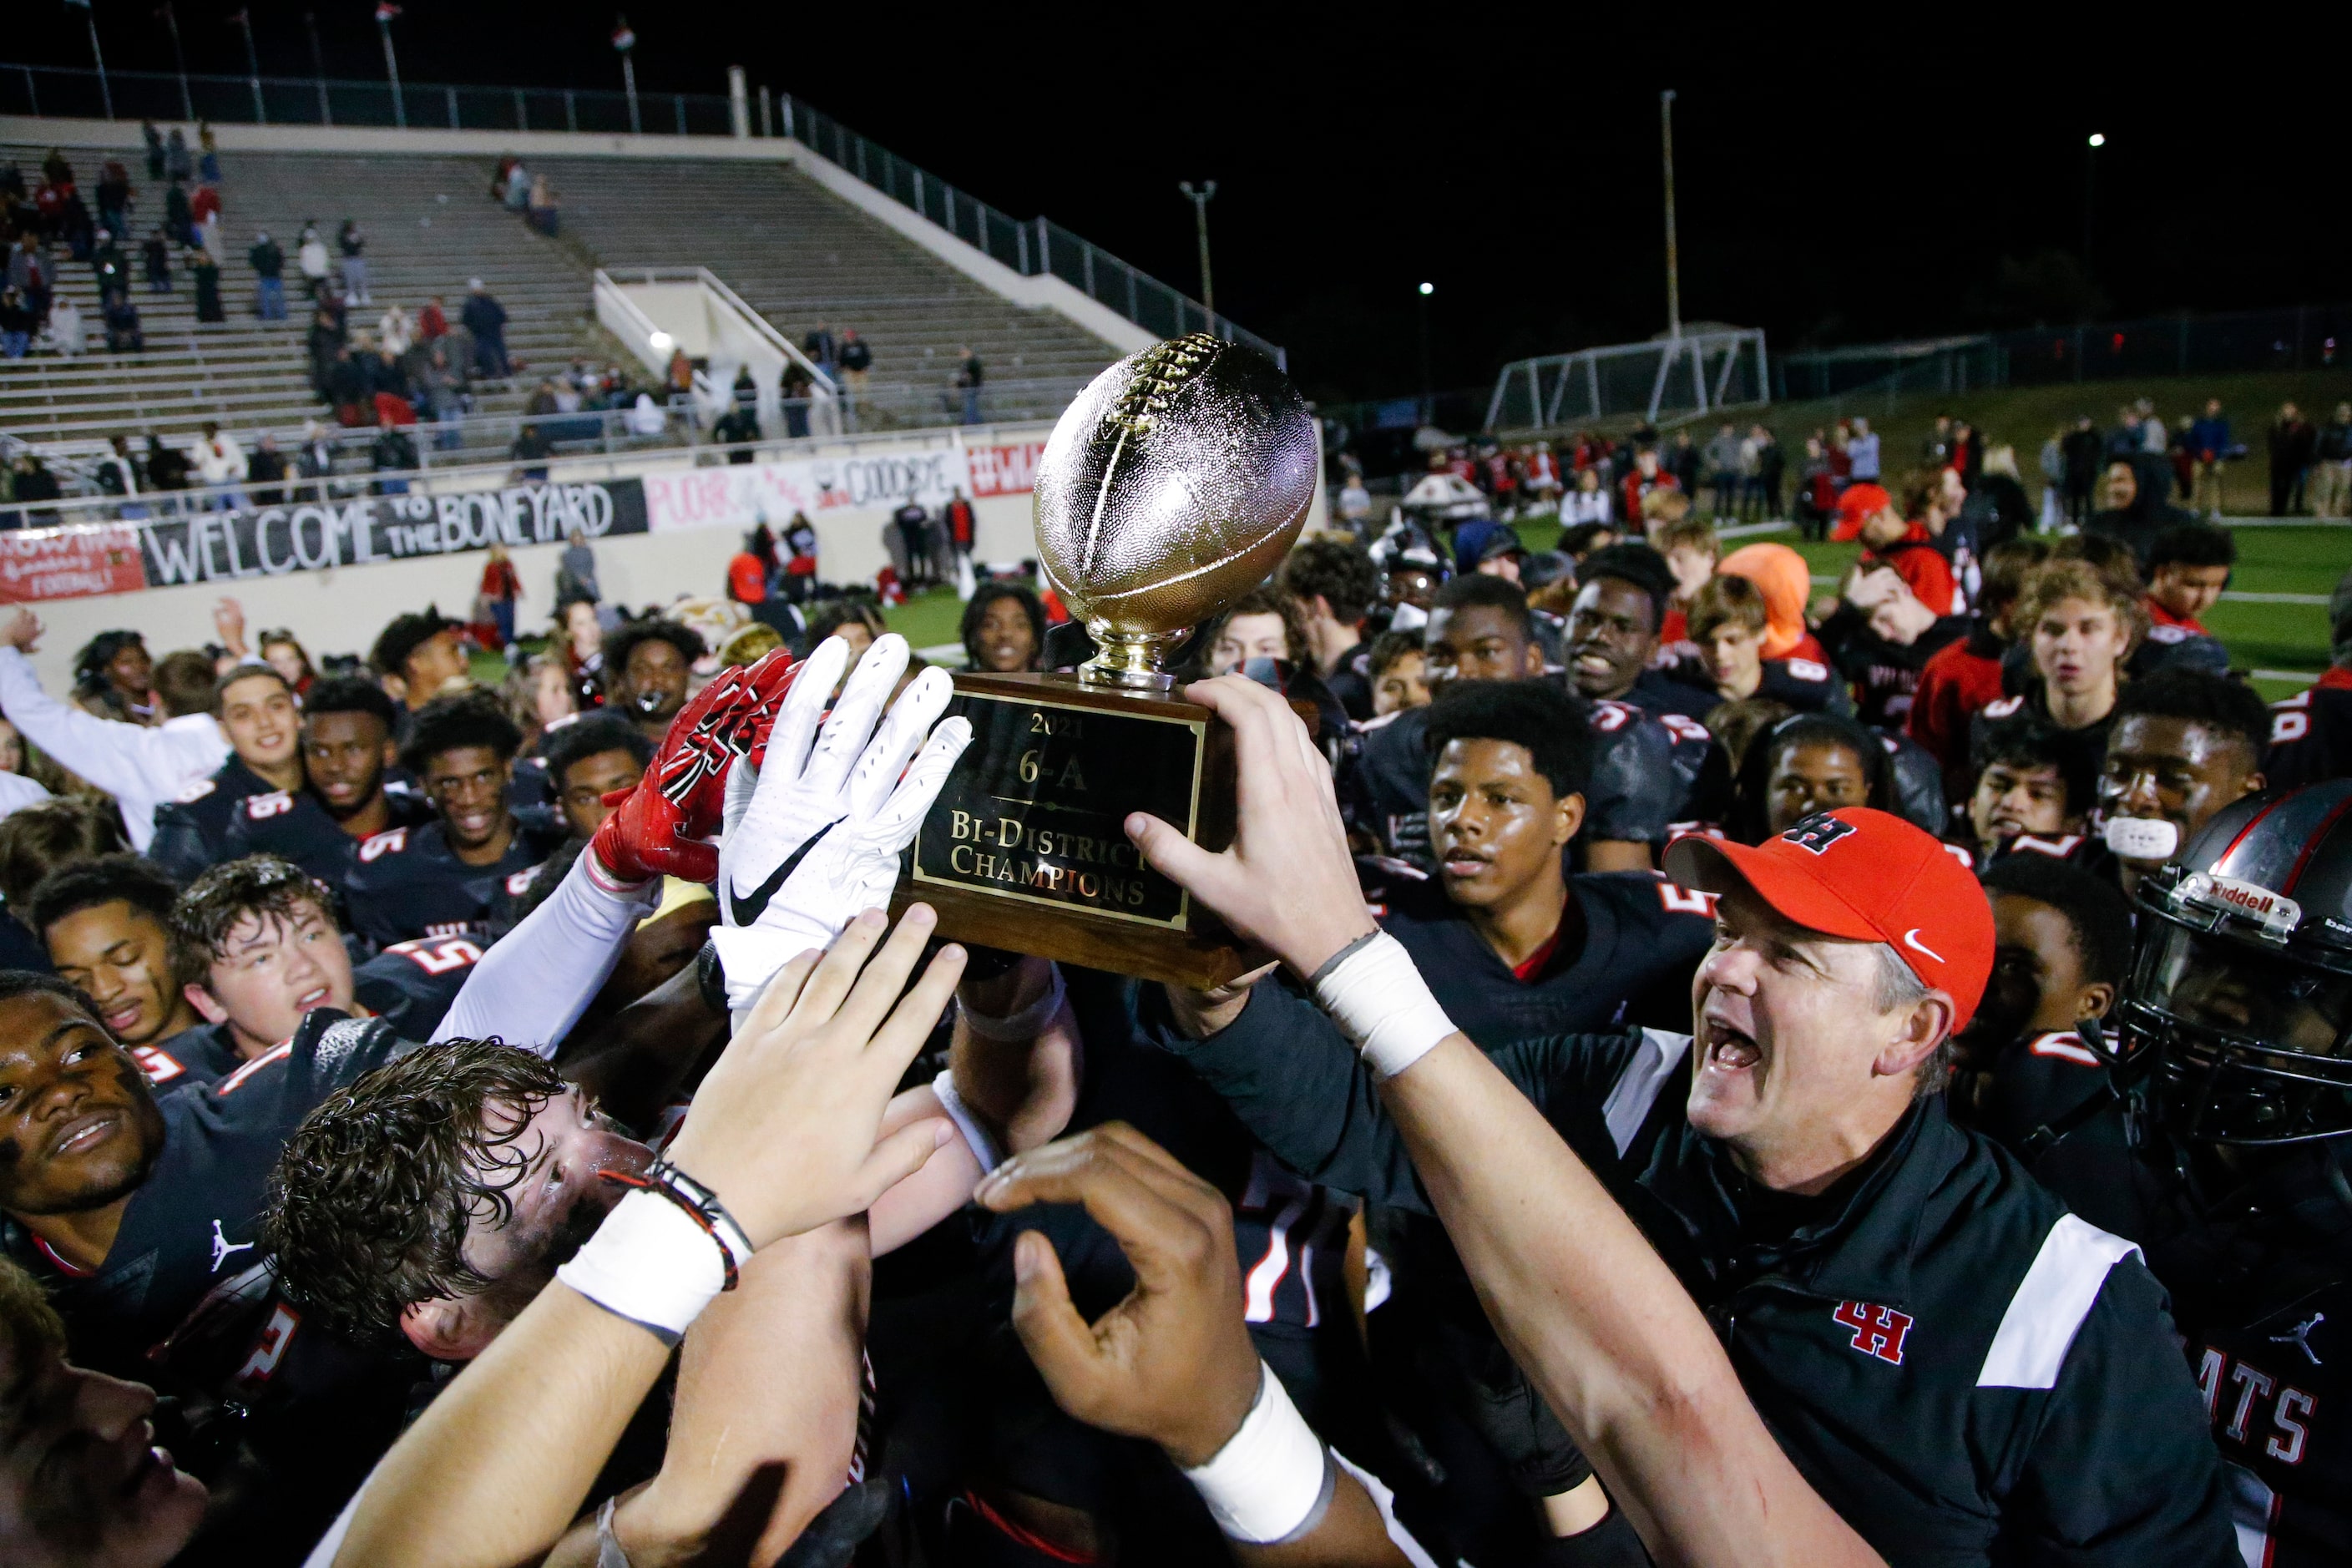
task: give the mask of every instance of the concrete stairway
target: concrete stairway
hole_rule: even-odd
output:
[[[567,247],[541,237],[488,199],[488,161],[456,156],[369,157],[247,153],[231,155],[224,171],[224,323],[196,322],[192,279],[175,264],[174,292],[148,293],[134,245],[127,247],[146,348],[142,353],[89,353],[71,362],[43,355],[0,365],[0,429],[55,451],[92,451],[113,433],[192,437],[210,419],[247,439],[267,428],[285,438],[324,410],[307,383],[307,315],[293,255],[303,221],[314,218],[331,244],[344,216],[357,217],[367,238],[373,306],[352,308],[352,327],[373,332],[378,314],[395,300],[414,314],[435,294],[456,320],[470,277],[482,277],[510,314],[505,337],[511,355],[526,366],[553,368],[578,355],[600,360],[611,353],[590,317],[590,271]],[[264,323],[253,316],[254,277],[244,257],[257,230],[267,230],[288,252],[289,320]],[[81,308],[87,342],[104,343],[93,272],[56,248],[58,288]],[[517,413],[535,381],[526,368],[512,386],[477,384],[479,414]],[[133,183],[142,187],[131,228],[141,238],[158,223],[163,203],[134,163]],[[493,457],[511,436],[491,428],[469,434],[468,461]],[[87,151],[77,157],[78,184],[94,189],[100,158]],[[0,146],[0,158],[36,169],[39,150]]]
[[[885,423],[940,424],[943,395],[967,346],[979,353],[986,371],[985,415],[991,418],[1051,417],[1060,412],[1078,386],[1118,356],[1113,348],[1054,311],[1024,309],[994,293],[787,165],[728,161],[572,160],[539,161],[562,193],[564,233],[585,246],[621,281],[630,268],[706,266],[796,344],[821,322],[856,330],[874,353],[869,390]]]

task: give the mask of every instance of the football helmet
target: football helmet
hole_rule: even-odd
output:
[[[2176,860],[2142,878],[2134,963],[2114,1024],[2113,1053],[2120,1064],[2145,1077],[2157,1116],[2174,1135],[2195,1143],[2289,1145],[2352,1133],[2352,780],[2333,780],[2294,792],[2252,795],[2219,812]]]

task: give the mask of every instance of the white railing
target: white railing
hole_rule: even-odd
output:
[[[670,323],[685,331],[685,352],[704,362],[695,374],[693,397],[704,411],[715,414],[727,407],[738,373],[749,369],[756,388],[756,406],[763,427],[776,425],[785,410],[779,385],[786,365],[797,365],[812,383],[806,411],[810,433],[820,436],[837,434],[855,420],[845,416],[835,382],[707,268],[625,268],[618,278],[602,268],[595,272],[594,289],[599,321],[666,382],[672,354],[681,346],[681,333],[669,331],[630,293],[633,289],[691,289],[695,299],[686,319]]]

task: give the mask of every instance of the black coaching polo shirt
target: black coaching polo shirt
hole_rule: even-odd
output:
[[[1653,1030],[1529,1039],[1486,1053],[1612,1190],[1709,1317],[1754,1405],[1810,1484],[1890,1563],[1949,1565],[2036,1560],[2126,1565],[2237,1563],[2221,1467],[2158,1287],[2130,1246],[2073,1215],[1998,1146],[1951,1123],[1939,1096],[1915,1105],[1869,1163],[1820,1202],[1805,1205],[1752,1188],[1720,1145],[1685,1121],[1690,1037]],[[1366,1069],[1321,1010],[1283,987],[1261,983],[1240,1018],[1210,1040],[1171,1043],[1282,1160],[1305,1177],[1376,1202],[1433,1212]]]

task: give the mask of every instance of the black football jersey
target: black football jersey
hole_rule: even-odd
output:
[[[2273,721],[2263,773],[2273,788],[2296,788],[2326,780],[2352,775],[2352,669],[2330,668],[2315,686],[2273,705]]]
[[[2116,858],[2099,837],[2081,832],[2057,835],[2021,834],[2000,845],[1988,861],[1987,867],[2013,855],[2032,855],[2063,860],[2113,885],[2120,885],[2120,870]]]
[[[483,942],[471,935],[421,938],[392,945],[352,968],[356,1016],[383,1019],[403,1039],[430,1039],[483,954]],[[227,1024],[201,1024],[152,1046],[131,1048],[152,1084],[158,1090],[184,1082],[211,1082],[232,1074],[243,1065]]]
[[[166,1124],[163,1149],[127,1208],[110,1252],[96,1270],[73,1270],[14,1219],[5,1222],[0,1239],[9,1255],[40,1279],[66,1322],[72,1356],[79,1365],[144,1381],[149,1350],[167,1338],[214,1286],[258,1262],[257,1226],[270,1171],[293,1128],[325,1097],[401,1052],[398,1033],[382,1020],[358,1020],[323,1008],[310,1014],[294,1037],[217,1079],[162,1091],[155,1100]]]
[[[225,859],[265,852],[288,859],[331,888],[341,888],[362,840],[347,833],[310,791],[271,791],[245,797],[231,814],[226,836]],[[413,789],[387,787],[385,793],[392,813],[392,828],[421,826],[435,816],[427,801]]]
[[[175,800],[157,807],[153,815],[154,836],[146,854],[184,887],[211,866],[242,852],[229,849],[230,830],[238,807],[251,796],[275,793],[275,788],[234,754],[216,773],[189,787]]]
[[[2237,1537],[2245,1563],[2270,1568],[2315,1568],[2352,1562],[2352,1277],[2347,1277],[2346,1241],[2263,1215],[2242,1215],[2150,1247],[2149,1264],[2174,1298],[2175,1315],[2226,1470]]]
[[[1870,727],[1898,731],[1906,726],[1925,663],[1935,652],[1967,635],[1972,623],[1964,614],[1939,617],[1911,644],[1899,644],[1884,637],[1871,627],[1866,617],[1846,605],[1821,626],[1819,635],[1843,676],[1852,683],[1856,701],[1856,718]]]
[[[1752,696],[1757,700],[1780,702],[1800,712],[1825,711],[1849,715],[1853,707],[1844,684],[1828,666],[1808,658],[1763,660],[1759,685]]]
[[[1580,838],[1661,844],[1694,792],[1676,767],[1675,742],[1662,722],[1631,704],[1605,701],[1586,704],[1596,744]],[[1365,728],[1362,746],[1342,784],[1349,817],[1376,834],[1385,853],[1426,869],[1431,865],[1426,798],[1431,763],[1426,748],[1427,709],[1412,709]]]
[[[1350,721],[1360,723],[1374,717],[1373,694],[1368,647],[1360,645],[1345,653],[1331,672],[1323,678],[1325,685]]]
[[[360,842],[341,885],[352,931],[379,948],[422,937],[444,935],[484,936],[500,896],[527,888],[530,874],[565,836],[551,812],[517,813],[517,826],[506,853],[494,864],[478,867],[462,863],[448,845],[440,821],[390,830]]]

